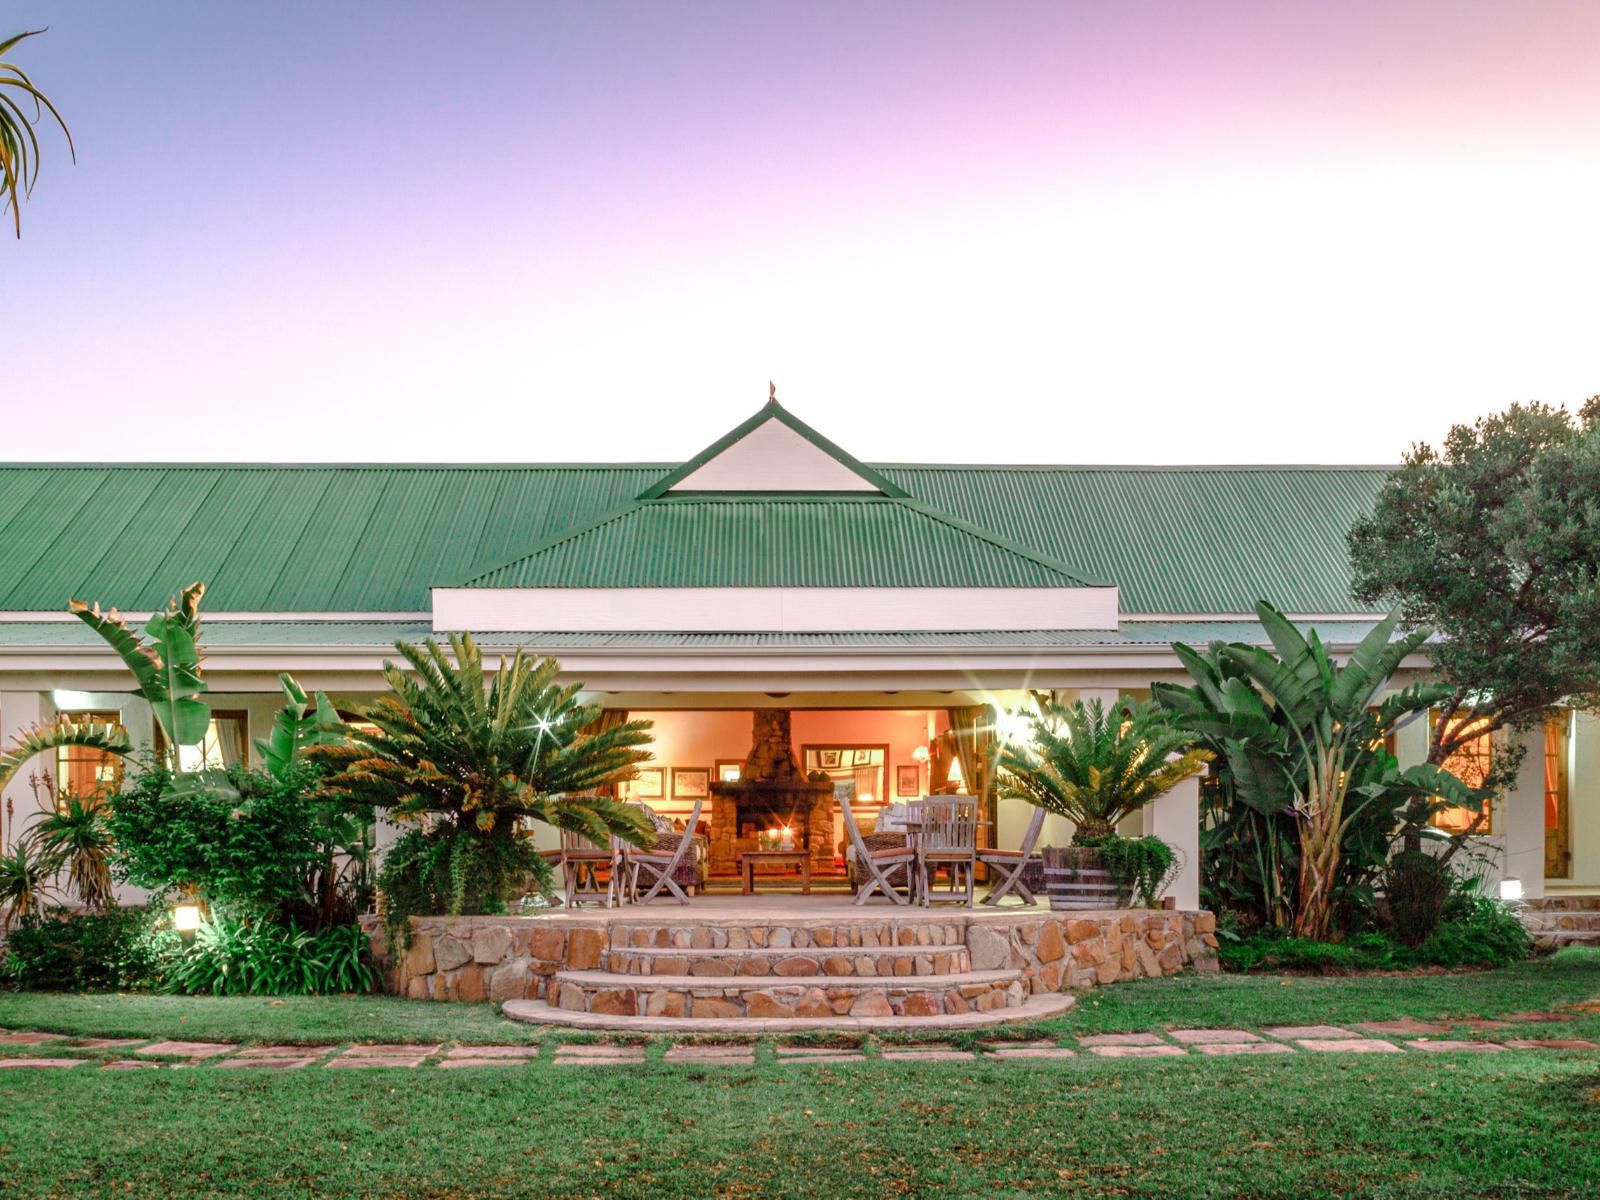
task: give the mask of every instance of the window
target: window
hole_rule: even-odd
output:
[[[116,791],[121,785],[122,761],[120,757],[88,747],[69,746],[57,748],[57,790],[84,797],[103,790]],[[121,727],[121,714],[115,711],[67,712],[60,715],[79,723],[90,722]]]
[[[184,747],[182,765],[183,770],[216,769],[249,765],[247,733],[248,727],[248,714],[243,710],[214,710],[206,735],[200,747]],[[155,727],[154,743],[158,754],[165,752],[165,738],[158,722]]]
[[[1493,765],[1492,733],[1484,732],[1468,738],[1443,764],[1443,768],[1455,775],[1471,788],[1482,787]],[[1471,827],[1479,814],[1465,807],[1446,807],[1435,814],[1431,821],[1433,826],[1452,833],[1461,833]],[[1493,809],[1486,803],[1487,814],[1477,826],[1476,834],[1485,835],[1495,833]],[[1458,719],[1452,722],[1448,734],[1453,737],[1471,733],[1469,721]],[[1436,715],[1429,713],[1430,734],[1436,727]]]
[[[1549,878],[1565,878],[1570,876],[1570,834],[1568,816],[1569,794],[1568,759],[1570,746],[1571,710],[1559,709],[1547,715],[1544,732],[1543,758],[1545,850],[1545,875]]]

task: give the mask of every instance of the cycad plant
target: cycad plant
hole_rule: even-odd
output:
[[[1000,795],[1023,799],[1076,824],[1073,846],[1093,845],[1113,835],[1119,822],[1200,771],[1212,757],[1211,751],[1195,747],[1195,735],[1173,723],[1171,714],[1154,705],[1122,701],[1107,709],[1098,700],[1063,706],[1047,700],[1031,718],[1032,741],[1008,744],[1000,755]]]
[[[642,847],[652,833],[642,814],[597,791],[604,786],[632,777],[639,763],[648,761],[649,721],[629,721],[601,730],[587,730],[601,710],[578,702],[579,684],[557,686],[558,664],[553,658],[536,661],[519,652],[490,675],[471,636],[452,634],[447,648],[430,638],[421,645],[395,644],[406,665],[384,664],[390,693],[359,713],[367,725],[351,725],[346,745],[313,747],[309,756],[333,767],[325,788],[417,826],[390,848],[380,879],[381,900],[391,932],[404,939],[404,919],[414,912],[496,911],[524,872],[538,874],[543,887],[550,869],[534,851],[521,823],[529,819],[576,831],[602,844],[613,834]]]

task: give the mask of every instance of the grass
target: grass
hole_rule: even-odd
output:
[[[1492,1017],[1511,1012],[1549,1009],[1600,999],[1600,950],[1572,949],[1501,970],[1415,975],[1317,977],[1198,975],[1128,982],[1082,994],[1076,1007],[1061,1018],[1017,1030],[1018,1037],[1214,1026],[1253,1028],[1276,1024],[1349,1023],[1398,1017]],[[126,1037],[142,1036],[267,1042],[316,1043],[358,1041],[505,1043],[570,1039],[574,1036],[502,1019],[491,1005],[429,1004],[391,997],[227,998],[108,994],[0,993],[0,1026],[89,1036]],[[1600,1011],[1558,1027],[1570,1036],[1600,1039]]]
[[[178,1072],[0,1072],[0,1196],[497,1197],[1131,1196],[1138,1197],[1591,1197],[1600,1193],[1600,1055],[1541,1051],[1481,1055],[1289,1056],[1240,1059],[1009,1061],[783,1066],[763,1047],[753,1067],[665,1064],[658,1045],[643,1066],[557,1067],[547,1053],[530,1065],[476,1070],[234,1072],[209,1066]],[[1568,951],[1506,970],[1404,977],[1188,977],[1119,985],[1085,995],[1072,1013],[1039,1029],[1055,1035],[1177,1027],[1485,1016],[1582,1004],[1600,998],[1600,951]],[[431,1005],[378,997],[271,1000],[0,994],[0,1025],[90,1036],[172,1036],[250,1041],[539,1041],[553,1034],[502,1020],[488,1005]],[[1515,1031],[1600,1038],[1600,1013],[1584,1012],[1578,1021]]]
[[[846,1068],[790,1066],[577,1068],[541,1063],[499,1070],[240,1074],[214,1070],[118,1074],[88,1070],[0,1079],[0,1190],[8,1196],[493,1197],[1133,1196],[1140,1197],[1590,1197],[1600,1192],[1600,1080],[1592,1059],[1533,1053],[1448,1059],[1409,1055],[1372,1060],[1306,1056],[1249,1060],[993,1062],[954,1065],[884,1063]]]

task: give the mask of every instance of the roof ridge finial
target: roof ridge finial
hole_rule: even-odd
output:
[[[769,379],[769,404],[774,405],[777,403],[776,396],[776,387],[775,383]]]

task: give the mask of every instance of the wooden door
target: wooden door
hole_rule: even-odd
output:
[[[1560,709],[1547,716],[1545,726],[1544,751],[1545,828],[1545,877],[1550,878],[1567,878],[1570,874],[1570,833],[1568,809],[1568,760],[1572,710]]]

